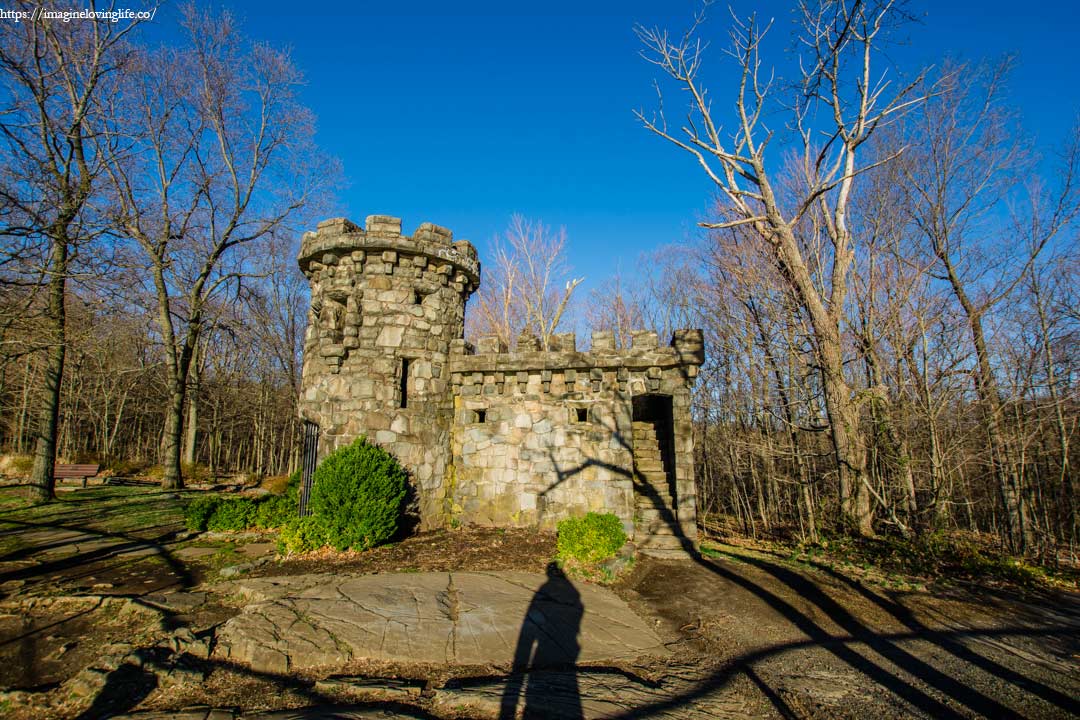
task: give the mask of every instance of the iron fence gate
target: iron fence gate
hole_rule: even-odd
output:
[[[310,513],[308,506],[313,480],[313,476],[317,463],[320,429],[317,424],[309,421],[304,421],[302,479],[299,502],[299,517],[307,517]]]

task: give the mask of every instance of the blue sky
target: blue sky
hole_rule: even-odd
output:
[[[289,47],[307,79],[304,98],[319,118],[319,144],[341,159],[350,185],[340,193],[340,214],[361,222],[368,213],[403,216],[407,231],[428,220],[445,226],[485,251],[493,235],[504,229],[512,212],[567,228],[571,265],[591,286],[619,267],[631,274],[642,251],[693,236],[713,190],[691,158],[642,129],[631,110],[652,107],[654,68],[639,58],[634,23],[683,30],[699,3],[682,0],[651,2],[412,2],[397,5],[385,2],[226,2],[218,5],[235,10],[250,37]],[[1010,86],[1010,96],[1043,146],[1060,140],[1080,109],[1080,8],[1065,2],[962,1],[914,2],[908,8],[921,22],[907,28],[908,44],[891,51],[898,66],[912,73],[947,56],[968,60],[1020,55]],[[711,8],[709,69],[717,102],[726,101],[734,79],[722,54],[727,17],[725,4]],[[737,4],[738,12],[756,8],[760,17],[775,17],[776,51],[783,51],[791,24],[790,3],[761,2]]]

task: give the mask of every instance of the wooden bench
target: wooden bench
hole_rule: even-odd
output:
[[[58,481],[66,479],[81,479],[81,487],[86,488],[87,479],[98,474],[101,465],[95,464],[58,464],[54,466],[53,478]]]

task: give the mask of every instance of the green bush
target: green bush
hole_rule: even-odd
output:
[[[599,563],[614,556],[626,542],[627,538],[621,522],[614,514],[604,514],[589,512],[582,518],[568,518],[558,523],[557,549],[559,559],[565,561],[569,560],[587,564]]]
[[[221,501],[221,497],[216,496],[202,496],[195,499],[186,505],[184,512],[185,524],[188,530],[200,532],[205,531],[211,518]]]
[[[184,511],[185,525],[191,531],[241,531],[253,528],[264,529],[279,528],[298,516],[298,472],[294,474],[296,482],[291,478],[284,494],[253,499],[238,497],[222,497],[218,495],[201,496],[188,503]]]
[[[298,516],[298,503],[285,495],[278,496],[267,496],[256,503],[254,525],[261,529],[270,529],[282,527],[289,521]]]
[[[242,531],[254,526],[257,514],[256,504],[251,500],[243,498],[222,499],[211,515],[207,523],[207,529],[211,531]]]
[[[340,551],[345,549],[366,550],[388,540],[397,529],[402,510],[402,502],[405,495],[407,474],[392,455],[361,437],[350,445],[331,454],[319,465],[314,474],[310,503],[312,514],[325,532],[326,542]]]
[[[278,552],[284,555],[301,554],[316,550],[328,544],[328,540],[324,526],[320,519],[314,516],[302,517],[292,517],[281,529],[278,542]]]

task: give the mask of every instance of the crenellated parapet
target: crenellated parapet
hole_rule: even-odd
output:
[[[593,331],[589,350],[578,351],[575,333],[555,334],[548,341],[549,350],[540,350],[540,342],[519,341],[513,353],[495,336],[479,338],[475,346],[463,340],[452,341],[450,351],[450,368],[454,384],[466,383],[465,375],[495,373],[585,371],[614,372],[618,383],[628,380],[631,371],[644,371],[647,376],[657,378],[662,370],[682,368],[685,378],[690,381],[697,377],[698,369],[704,362],[704,342],[701,330],[676,330],[668,346],[659,345],[657,333],[650,331],[632,331],[630,348],[616,349],[613,332]]]
[[[410,352],[424,349],[431,339],[444,344],[461,335],[465,303],[480,282],[480,266],[475,248],[467,241],[454,241],[451,230],[425,222],[410,236],[401,234],[401,218],[372,214],[362,228],[342,217],[320,222],[315,232],[305,232],[297,262],[310,282],[312,300],[307,341],[308,358],[324,365],[327,372],[336,373],[364,344]]]
[[[475,290],[480,281],[480,265],[475,247],[468,240],[454,241],[452,230],[428,222],[422,223],[411,236],[402,234],[402,222],[400,218],[381,215],[367,216],[363,229],[345,218],[335,218],[319,222],[316,231],[304,233],[298,260],[301,269],[306,274],[337,263],[347,255],[355,264],[376,263],[383,267],[405,262],[421,272],[430,267],[447,281],[459,284],[468,292]]]

